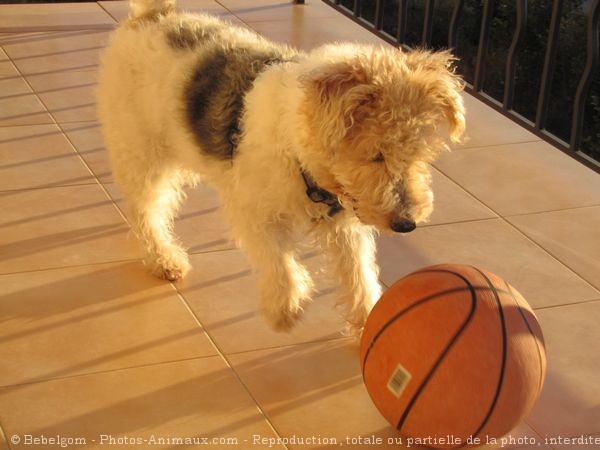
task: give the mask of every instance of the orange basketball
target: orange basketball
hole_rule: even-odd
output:
[[[545,376],[546,356],[541,328],[531,308],[522,296],[504,280],[494,274],[469,266],[447,264],[423,268],[399,280],[385,292],[368,317],[361,340],[360,352],[363,378],[368,391],[377,408],[389,422],[414,443],[420,443],[438,448],[456,448],[462,445],[482,445],[491,437],[497,438],[509,432],[525,418],[539,396]]]

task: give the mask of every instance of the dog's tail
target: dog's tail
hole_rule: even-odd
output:
[[[149,17],[168,12],[175,8],[176,0],[129,0],[130,13],[129,14],[130,18],[135,19],[145,17]]]

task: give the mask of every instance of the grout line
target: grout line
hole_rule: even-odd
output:
[[[421,229],[438,227],[450,225],[470,223],[476,223],[488,221],[492,221],[497,220],[501,218],[500,216],[494,216],[492,217],[460,220],[447,222],[434,223],[418,225],[416,229]]]
[[[40,190],[58,188],[65,188],[79,186],[96,186],[98,183],[75,183],[71,184],[57,184],[42,186],[36,186],[25,188],[8,189],[4,190],[0,190],[0,195],[5,194],[24,192],[34,190]],[[78,153],[77,156],[81,156]],[[110,197],[109,200],[113,200]]]
[[[518,227],[508,220],[502,216],[503,221],[533,244],[544,252],[561,265],[566,268],[573,274],[594,290],[595,292],[600,293],[600,291],[589,281],[580,274],[573,268],[565,262],[560,259],[556,256],[548,249],[544,247],[539,243],[519,229]]]
[[[233,246],[229,248],[215,249],[203,251],[191,252],[187,252],[189,256],[196,255],[201,255],[217,253],[226,252],[237,251],[241,251],[241,249],[234,245],[235,246]]]
[[[236,14],[225,5],[220,2],[220,0],[214,0],[216,4],[217,4],[224,8],[227,12],[235,17],[245,26],[250,30],[260,35],[257,30],[250,26],[248,22],[247,22]]]
[[[91,24],[69,25],[47,25],[6,27],[0,28],[0,35],[4,33],[9,34],[19,34],[36,33],[51,32],[74,31],[79,31],[90,30],[94,31],[101,30],[113,30],[116,25],[107,23],[108,24]],[[112,19],[112,16],[108,16]]]
[[[536,247],[574,275],[598,293],[598,289],[586,279],[584,278],[568,265],[555,256],[547,249],[527,235],[517,227],[510,222],[506,217],[512,217],[510,216],[503,216],[497,211],[465,187],[459,184],[440,168],[435,166],[436,171],[437,170],[452,181],[458,186],[489,209],[499,217],[492,219],[497,220],[499,219]],[[490,218],[485,220],[491,220]]]
[[[552,448],[547,444],[545,443],[544,438],[540,432],[527,420],[522,421],[533,430],[535,434],[539,437],[546,446]]]
[[[282,437],[264,410],[260,405],[248,387],[243,381],[225,354],[212,336],[208,331],[208,330],[202,323],[200,319],[179,289],[178,286],[171,282],[171,285],[185,307],[186,307],[193,318],[203,330],[207,338],[218,352],[225,364],[232,372],[234,376],[255,404],[256,407],[278,438],[282,438]],[[289,450],[289,446],[282,444],[285,448]]]
[[[102,10],[106,12],[107,15],[115,21],[115,26],[117,26],[120,24],[119,20],[108,11],[103,5],[98,2],[95,2]]]
[[[12,448],[11,443],[8,439],[6,434],[0,422],[0,439],[3,439],[6,444],[8,449],[11,450]]]
[[[243,21],[250,27],[254,24],[277,23],[290,22],[290,18],[283,18],[279,19],[276,18],[272,19]],[[331,20],[338,19],[338,17],[312,17],[308,18],[304,18],[303,22],[318,20],[316,21],[327,20]],[[297,49],[297,46],[286,41],[281,40],[275,41],[279,43],[284,43],[292,47]],[[348,23],[351,25],[356,25],[350,18]],[[343,42],[355,42],[346,38]],[[340,42],[340,38],[336,41],[328,41],[331,42]],[[274,39],[268,39],[274,42]],[[381,42],[386,43],[383,39]],[[341,16],[345,18],[345,16]]]
[[[600,302],[600,298],[593,298],[593,299],[578,301],[570,303],[565,303],[540,307],[535,308],[531,307],[537,312],[538,311],[543,311],[557,308],[568,307],[572,306],[585,304],[597,302]]]
[[[49,271],[55,270],[81,268],[89,267],[112,264],[117,264],[133,262],[139,262],[140,266],[140,270],[144,270],[143,257],[141,256],[138,258],[129,258],[106,261],[92,262],[80,264],[57,266],[51,266],[42,268],[9,272],[1,272],[0,277],[4,276]],[[189,255],[197,255],[212,254],[230,252],[239,251],[238,247],[233,248],[209,250],[202,252],[189,253]],[[150,272],[146,270],[146,272]]]
[[[223,352],[224,355],[229,356],[234,356],[246,354],[250,353],[255,352],[270,350],[286,349],[296,347],[296,346],[311,345],[322,343],[327,343],[355,339],[351,336],[344,336],[340,331],[340,335],[336,337],[325,338],[306,341],[287,344],[273,346],[267,347],[263,347],[239,351],[229,352],[227,353]]]
[[[453,184],[462,191],[466,193],[471,199],[476,201],[488,209],[492,213],[496,216],[495,219],[501,216],[486,204],[479,199],[473,194],[444,172],[434,165],[430,164],[431,168],[436,171],[444,177],[448,181]]]
[[[0,273],[0,278],[4,276],[33,273],[58,270],[65,269],[84,268],[89,267],[99,266],[111,264],[118,264],[130,262],[141,262],[141,258],[132,258],[130,259],[123,259],[111,261],[105,261],[88,263],[72,265],[58,266],[54,266],[36,269],[25,270],[21,271]]]
[[[520,217],[534,215],[539,215],[549,213],[561,212],[566,211],[571,211],[584,209],[595,208],[600,206],[600,204],[593,204],[589,205],[579,206],[574,207],[570,207],[540,211],[525,213],[514,214],[503,216],[506,218]]]
[[[521,141],[514,141],[489,144],[478,145],[470,146],[468,141],[464,144],[460,145],[454,144],[451,148],[451,152],[460,152],[461,150],[488,149],[492,147],[503,147],[507,146],[520,145],[529,143],[546,142],[542,139],[528,139]]]
[[[45,122],[47,123],[43,123],[21,124],[13,124],[1,125],[0,123],[0,128],[8,128],[27,127],[31,127],[40,126],[45,127],[50,126],[54,126],[57,124],[54,122]],[[34,92],[31,92],[30,95],[38,95]],[[49,111],[44,111],[47,112],[49,115]],[[43,103],[42,106],[44,106]]]
[[[47,378],[42,378],[34,380],[5,385],[0,385],[0,390],[6,390],[44,383],[62,381],[80,377],[84,377],[100,375],[111,373],[138,369],[148,367],[152,367],[169,364],[176,364],[182,362],[218,357],[218,354],[211,354],[213,355],[200,356],[196,356],[174,360],[162,361],[152,363],[148,363],[130,366],[86,372]]]
[[[57,122],[57,125],[63,134],[78,156],[83,165],[85,166],[96,181],[99,186],[104,193],[107,199],[111,201],[112,205],[127,225],[131,227],[131,225],[128,219],[125,214],[121,210],[104,185],[90,167],[85,160],[60,123]]]

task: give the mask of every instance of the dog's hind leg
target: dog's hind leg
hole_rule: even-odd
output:
[[[140,240],[145,252],[145,262],[150,268],[153,274],[161,278],[173,281],[184,277],[190,268],[189,258],[186,252],[178,242],[173,233],[173,222],[179,207],[185,196],[183,189],[184,185],[192,183],[193,179],[188,173],[174,168],[156,167],[146,173],[145,178],[141,183],[129,183],[124,193],[129,203],[130,217],[134,231]]]

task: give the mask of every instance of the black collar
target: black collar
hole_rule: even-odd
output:
[[[301,173],[307,188],[306,193],[311,200],[316,203],[323,203],[330,207],[328,213],[331,218],[343,209],[343,208],[335,195],[319,187],[309,174],[308,172],[301,168]]]

